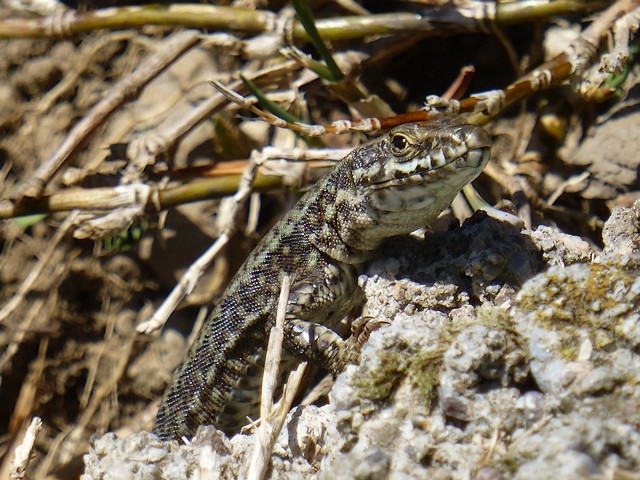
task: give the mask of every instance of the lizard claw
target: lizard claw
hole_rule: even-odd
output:
[[[361,349],[368,339],[371,333],[381,327],[390,323],[389,321],[376,319],[372,317],[360,317],[351,324],[351,336],[344,342],[339,354],[339,367],[332,370],[334,376],[342,371],[347,364],[359,364],[361,355]]]
[[[364,345],[369,338],[372,332],[382,327],[391,323],[387,320],[379,319],[371,317],[360,317],[353,322],[351,326],[351,339],[360,349]]]

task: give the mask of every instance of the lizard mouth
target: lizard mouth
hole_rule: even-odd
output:
[[[410,165],[404,164],[402,168],[396,169],[393,178],[371,182],[370,185],[373,189],[377,189],[435,183],[451,177],[459,176],[465,179],[475,172],[479,173],[484,167],[489,159],[490,149],[488,145],[468,150],[464,153],[459,153],[448,160],[442,155],[428,154],[422,157],[417,157],[412,160]]]

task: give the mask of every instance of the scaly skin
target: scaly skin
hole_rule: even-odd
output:
[[[268,333],[275,320],[276,307],[284,274],[290,275],[291,287],[286,311],[284,349],[287,355],[286,366],[292,366],[292,357],[309,361],[335,374],[357,358],[351,345],[332,330],[357,301],[357,277],[382,242],[391,237],[409,233],[432,222],[451,202],[462,187],[477,177],[489,158],[490,138],[481,127],[446,121],[426,125],[408,124],[397,128],[373,142],[356,149],[339,162],[330,173],[303,196],[297,204],[262,240],[237,273],[201,330],[165,392],[153,431],[165,440],[192,436],[200,425],[214,425],[227,433],[237,432],[249,416],[255,416],[259,409],[260,388]]]

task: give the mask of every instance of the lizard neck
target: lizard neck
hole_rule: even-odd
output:
[[[335,260],[347,264],[356,265],[364,263],[370,259],[386,237],[375,234],[375,223],[369,214],[370,210],[366,199],[358,188],[353,178],[351,168],[338,168],[316,186],[311,193],[311,200],[306,203],[305,218],[309,225],[310,241],[315,247]]]

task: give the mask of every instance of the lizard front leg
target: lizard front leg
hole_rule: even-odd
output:
[[[293,356],[324,369],[335,375],[341,372],[350,363],[357,363],[359,359],[359,349],[356,343],[342,338],[334,329],[339,325],[340,321],[360,303],[361,293],[357,286],[358,270],[356,266],[342,263],[316,250],[316,255],[310,255],[314,261],[308,265],[308,270],[293,283],[289,294],[284,324],[284,349]]]

